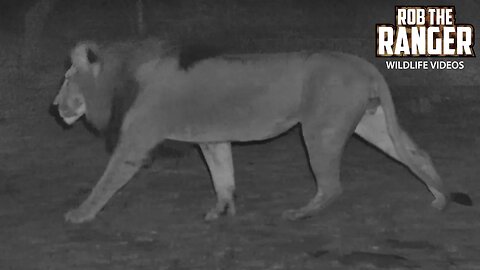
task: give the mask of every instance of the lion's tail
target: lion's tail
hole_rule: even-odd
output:
[[[440,178],[434,170],[429,172],[423,171],[423,164],[426,162],[431,164],[430,158],[427,154],[420,150],[403,130],[399,124],[395,111],[395,109],[391,94],[387,83],[383,76],[377,71],[380,78],[376,79],[377,84],[375,88],[384,112],[386,124],[389,135],[400,158],[412,171],[426,183],[432,193],[437,197],[435,192],[441,192],[447,198],[457,203],[464,205],[473,205],[471,198],[467,194],[459,192],[449,192]]]

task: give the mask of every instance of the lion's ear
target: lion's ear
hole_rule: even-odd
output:
[[[100,74],[101,68],[99,57],[91,48],[88,48],[87,51],[87,59],[89,63],[91,66],[92,72],[95,78]]]
[[[91,48],[87,48],[87,58],[89,63],[92,64],[98,62],[98,56]]]
[[[93,73],[94,77],[98,76],[101,70],[101,66],[98,46],[94,43],[90,42],[82,42],[77,45],[72,51],[71,58],[73,65],[81,70],[86,71],[90,71]]]

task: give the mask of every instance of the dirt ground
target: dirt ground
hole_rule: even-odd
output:
[[[234,155],[237,183],[237,216],[223,218],[214,222],[204,222],[202,216],[216,201],[207,170],[199,154],[194,151],[182,158],[160,159],[144,170],[112,199],[95,220],[87,224],[73,225],[65,223],[63,215],[67,210],[78,205],[86,196],[101,174],[108,159],[101,140],[90,133],[80,124],[68,130],[63,130],[46,111],[56,88],[41,92],[23,91],[15,84],[4,84],[0,122],[0,269],[285,269],[480,269],[480,235],[479,208],[451,205],[445,212],[438,212],[428,205],[433,198],[421,183],[405,168],[356,138],[351,139],[345,152],[341,177],[345,192],[335,203],[314,218],[293,222],[281,219],[282,210],[301,206],[314,194],[314,185],[297,129],[266,143],[234,146]],[[429,114],[412,113],[408,99],[396,99],[401,122],[423,148],[429,151],[442,176],[459,190],[469,192],[475,201],[479,202],[480,184],[477,177],[480,173],[478,135],[480,131],[478,102],[471,100],[447,100],[433,104]]]
[[[315,185],[297,129],[265,143],[235,145],[233,149],[237,189],[237,215],[210,222],[203,221],[203,214],[215,204],[215,196],[206,167],[197,151],[181,157],[158,158],[150,167],[143,170],[113,198],[92,222],[76,225],[65,223],[63,214],[84,200],[101,175],[108,160],[102,140],[94,136],[80,123],[67,130],[62,129],[48,113],[48,108],[56,93],[63,70],[63,60],[69,48],[80,39],[121,38],[130,32],[125,17],[110,6],[91,8],[82,1],[61,1],[44,34],[48,37],[33,69],[37,74],[30,79],[10,75],[15,70],[17,43],[21,36],[0,32],[0,270],[54,270],[127,269],[184,270],[188,269],[225,270],[379,269],[466,270],[480,269],[480,180],[480,105],[478,87],[453,87],[443,83],[449,81],[474,84],[480,82],[478,60],[466,70],[450,74],[433,72],[427,73],[390,72],[387,76],[392,85],[400,121],[416,142],[429,152],[440,174],[455,189],[469,193],[476,204],[470,208],[453,204],[442,213],[430,207],[432,195],[407,169],[358,139],[352,137],[344,153],[341,175],[344,192],[338,200],[314,218],[293,222],[283,220],[280,215],[284,210],[302,206],[314,195]],[[339,3],[351,5],[352,1],[318,1],[326,5],[291,14],[295,5],[275,9],[254,7],[255,14],[237,7],[227,9],[238,13],[236,17],[221,9],[200,5],[183,16],[174,1],[148,1],[173,4],[170,11],[167,4],[160,9],[150,11],[151,26],[158,25],[160,30],[209,40],[208,31],[220,25],[231,43],[239,43],[240,49],[258,48],[254,52],[298,50],[316,48],[343,50],[365,57],[373,57],[373,27],[375,23],[393,21],[394,4],[378,0],[375,5],[385,8],[374,9],[357,2],[358,12],[350,13],[354,8],[330,9]],[[471,0],[462,9],[459,1],[457,12],[471,16],[460,21],[469,23],[478,18],[477,3]],[[0,21],[18,27],[22,25],[22,12],[3,12]],[[344,39],[324,39],[331,32],[339,32]],[[228,24],[210,13],[218,9],[218,14],[225,14]],[[336,16],[355,19],[339,25]],[[102,17],[109,11],[118,17],[118,21]],[[408,78],[410,86],[395,86],[394,81],[405,83]],[[110,4],[118,1],[89,1]],[[429,89],[435,83],[444,87]],[[202,15],[202,9],[214,10]],[[419,99],[420,95],[427,95],[429,99]],[[315,19],[309,22],[305,13]],[[244,23],[238,30],[232,26]],[[312,3],[316,1],[290,1]]]

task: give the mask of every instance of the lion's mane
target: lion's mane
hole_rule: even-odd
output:
[[[107,151],[112,152],[118,141],[123,120],[136,98],[141,89],[135,78],[135,73],[140,65],[150,61],[167,57],[176,57],[178,61],[178,69],[187,72],[195,64],[205,59],[219,55],[219,51],[214,47],[202,45],[198,46],[183,46],[156,39],[149,39],[142,41],[119,42],[103,46],[98,46],[92,43],[84,42],[93,52],[92,58],[101,63],[101,72],[94,82],[86,82],[90,87],[83,87],[86,101],[88,108],[86,116],[89,123],[105,137]],[[179,143],[173,144],[169,142],[170,147],[164,145],[164,147],[174,149],[164,149],[167,156],[171,155],[176,147],[183,151],[185,147]]]

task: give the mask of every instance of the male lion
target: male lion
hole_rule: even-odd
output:
[[[434,197],[433,207],[443,210],[450,198],[462,204],[472,204],[467,194],[449,192],[435,170],[428,155],[417,147],[398,123],[389,89],[383,77],[373,65],[355,56],[335,52],[262,54],[218,56],[186,63],[177,48],[161,41],[149,40],[144,42],[120,43],[101,48],[92,42],[79,43],[71,52],[71,66],[66,73],[64,82],[53,103],[66,123],[72,124],[83,115],[98,129],[105,129],[111,121],[121,122],[120,138],[103,175],[86,200],[76,209],[69,211],[65,217],[69,222],[80,223],[93,219],[117,190],[126,184],[141,167],[150,150],[166,139],[198,143],[208,165],[217,196],[217,204],[205,215],[207,220],[215,219],[222,213],[235,214],[234,193],[235,188],[231,148],[231,142],[262,140],[274,137],[300,122],[312,170],[317,182],[317,193],[307,205],[299,209],[285,211],[283,217],[293,220],[310,216],[332,202],[342,191],[339,179],[341,154],[347,140],[354,132],[396,160],[404,164],[424,182]]]

